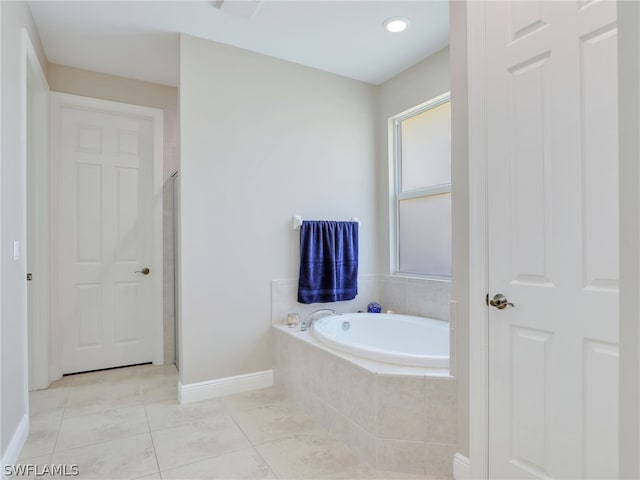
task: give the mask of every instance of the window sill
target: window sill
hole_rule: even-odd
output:
[[[426,280],[434,282],[439,282],[448,284],[452,284],[452,277],[443,277],[428,275],[423,275],[414,273],[394,272],[390,274],[391,277],[402,278],[417,280]]]

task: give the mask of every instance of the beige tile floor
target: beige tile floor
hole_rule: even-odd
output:
[[[31,431],[21,456],[20,464],[77,464],[80,472],[79,478],[116,479],[345,479],[417,479],[425,477],[376,470],[361,462],[354,452],[294,406],[287,398],[272,389],[268,389],[180,406],[177,400],[177,373],[174,366],[155,366],[147,365],[64,377],[48,389],[30,393]]]

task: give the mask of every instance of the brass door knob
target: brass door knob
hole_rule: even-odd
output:
[[[140,271],[136,271],[133,273],[142,273],[144,275],[148,275],[150,273],[150,269],[148,267],[144,267]]]

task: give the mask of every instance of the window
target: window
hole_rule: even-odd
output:
[[[392,240],[395,235],[395,256],[393,269],[396,273],[451,278],[451,199],[450,94],[446,93],[391,119],[393,146],[394,186],[392,216]]]

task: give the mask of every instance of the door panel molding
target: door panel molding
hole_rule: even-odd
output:
[[[150,121],[153,135],[153,174],[152,197],[153,222],[152,226],[154,249],[149,267],[154,274],[147,279],[152,284],[153,352],[153,363],[159,365],[164,362],[163,301],[162,287],[163,269],[162,201],[163,161],[163,111],[158,109],[74,95],[52,92],[50,96],[51,106],[51,203],[51,247],[52,251],[51,276],[53,289],[60,284],[60,274],[59,255],[61,238],[59,205],[61,165],[61,125],[62,113],[65,107],[92,112],[129,116]],[[49,375],[51,382],[62,377],[62,321],[60,317],[60,302],[59,295],[53,293],[51,309],[50,364]],[[134,153],[138,147],[125,130],[119,132],[118,144],[121,154]],[[99,132],[86,131],[81,141],[89,148],[95,146]]]

